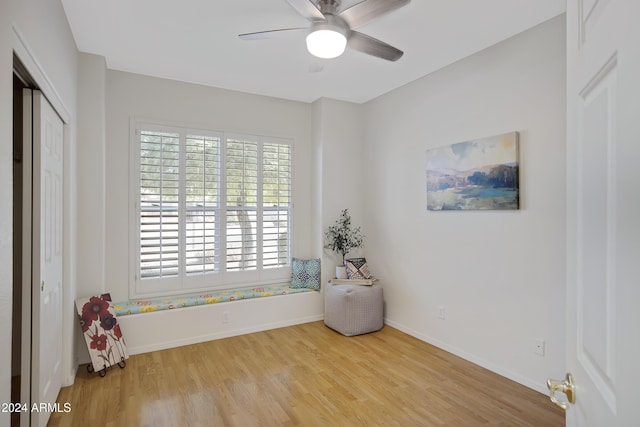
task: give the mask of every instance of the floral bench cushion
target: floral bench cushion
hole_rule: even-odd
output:
[[[206,292],[198,295],[180,296],[139,300],[134,300],[116,303],[112,304],[117,316],[121,316],[165,310],[226,302],[247,299],[258,298],[306,292],[315,292],[311,289],[305,288],[291,288],[289,283],[284,284],[278,284],[261,286],[249,288],[223,290]]]

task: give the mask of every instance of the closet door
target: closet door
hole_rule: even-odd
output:
[[[55,403],[61,387],[62,331],[62,286],[63,271],[62,252],[63,160],[63,122],[40,91],[33,91],[33,123],[33,136],[32,253],[32,345],[31,378],[32,384],[31,405],[39,405],[40,410],[31,412],[32,419],[31,426],[46,426],[50,414],[51,404]]]

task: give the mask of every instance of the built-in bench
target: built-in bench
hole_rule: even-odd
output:
[[[128,351],[132,355],[261,331],[310,322],[322,320],[324,316],[324,304],[322,292],[304,288],[292,288],[287,284],[256,286],[249,288],[221,290],[194,295],[119,302],[113,303]]]
[[[195,295],[168,297],[128,301],[116,303],[113,303],[113,307],[118,317],[142,313],[146,313],[212,304],[258,298],[307,292],[315,292],[311,289],[305,288],[292,288],[288,282],[284,284],[276,284],[247,288],[210,291]]]

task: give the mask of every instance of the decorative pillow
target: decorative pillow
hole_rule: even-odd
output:
[[[351,259],[345,259],[345,265],[348,279],[371,279],[371,275],[365,258],[353,258]]]
[[[292,277],[291,288],[308,288],[316,290],[320,290],[321,274],[321,266],[320,259],[313,259],[305,260],[296,258],[292,258]]]

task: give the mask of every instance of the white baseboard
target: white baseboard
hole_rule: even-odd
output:
[[[416,331],[392,320],[385,318],[385,324],[397,329],[420,340],[428,343],[455,355],[504,377],[514,381],[542,394],[548,395],[548,391],[546,385],[522,376],[494,364],[472,354],[459,349],[448,344]]]
[[[76,366],[75,366],[65,379],[63,377],[62,383],[62,387],[65,387],[73,385],[76,377],[78,367]]]
[[[251,333],[322,320],[324,316],[323,305],[323,297],[320,291],[294,294],[244,300],[130,315],[117,317],[129,354],[134,355]],[[90,363],[87,351],[77,351],[79,364]]]
[[[147,345],[127,346],[130,355],[140,354],[199,343],[204,342],[263,331],[322,320],[324,315],[315,315],[302,318],[288,319],[284,321],[275,322],[267,324],[258,324],[248,327],[215,332],[208,334],[197,336],[189,336],[184,338],[167,341],[159,341]]]

